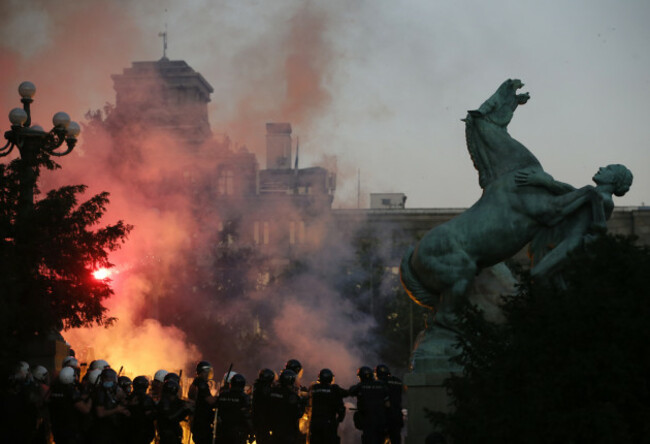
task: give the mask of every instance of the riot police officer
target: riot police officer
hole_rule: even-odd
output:
[[[147,394],[149,383],[148,379],[144,376],[137,376],[132,383],[132,392],[127,398],[127,407],[130,413],[130,417],[126,424],[126,429],[127,442],[130,444],[148,444],[152,442],[155,436],[155,427],[154,422],[156,414],[156,406],[151,396]]]
[[[305,411],[305,406],[298,394],[295,384],[297,377],[296,372],[286,369],[281,372],[279,379],[279,384],[271,388],[270,401],[270,406],[272,410],[272,442],[275,444],[296,444],[300,436],[299,427],[299,421]]]
[[[124,431],[122,419],[130,414],[124,406],[119,403],[119,399],[124,397],[117,383],[117,373],[108,366],[101,373],[100,378],[101,384],[97,389],[93,402],[94,412],[96,419],[91,437],[92,442],[99,444],[110,444],[122,442],[123,438],[121,434]]]
[[[196,371],[197,375],[193,381],[189,389],[189,398],[195,402],[195,410],[191,427],[193,439],[196,444],[208,444],[212,442],[213,426],[217,398],[211,394],[209,383],[212,373],[212,367],[210,363],[206,361],[201,361],[197,364]]]
[[[309,390],[309,405],[310,411],[309,440],[310,444],[337,444],[339,440],[337,433],[338,424],[342,422],[345,416],[345,407],[343,403],[343,392],[339,386],[334,383],[334,375],[330,369],[325,368],[320,371],[317,383],[312,384]]]
[[[253,428],[256,438],[257,444],[269,444],[271,441],[271,434],[270,436],[272,410],[270,404],[270,397],[272,386],[276,378],[275,374],[271,369],[265,368],[259,371],[258,377],[253,386],[252,413]]]
[[[50,433],[50,420],[49,411],[46,405],[49,403],[50,389],[50,379],[48,370],[43,366],[39,365],[34,368],[31,371],[34,382],[36,386],[36,404],[38,411],[38,421],[36,435],[32,440],[32,444],[40,443],[47,444]]]
[[[161,392],[161,398],[158,404],[157,415],[157,427],[160,444],[181,444],[183,433],[180,422],[186,418],[191,410],[187,403],[178,397],[180,386],[175,380],[171,379],[163,384]]]
[[[34,439],[37,426],[39,419],[39,400],[38,387],[33,378],[30,369],[28,362],[21,361],[16,364],[13,374],[9,378],[9,384],[6,388],[5,397],[0,405],[2,409],[0,417],[3,439],[8,442],[30,442]]]
[[[404,390],[404,386],[402,382],[398,377],[391,375],[389,368],[383,364],[378,364],[375,369],[375,373],[378,380],[383,382],[387,385],[389,396],[390,406],[387,413],[387,435],[390,440],[391,444],[400,444],[401,440],[401,429],[403,428],[402,401],[402,394]]]
[[[387,428],[387,411],[390,406],[389,395],[388,389],[385,383],[374,379],[373,371],[370,367],[364,366],[358,369],[357,375],[360,382],[349,389],[349,395],[357,398],[357,410],[354,415],[354,423],[356,428],[362,431],[362,444],[383,444],[384,440],[384,435]]]
[[[296,383],[298,390],[300,396],[308,396],[308,391],[307,387],[301,385],[301,381],[303,373],[303,368],[301,363],[296,359],[289,359],[285,365],[285,369],[292,370],[296,375]]]
[[[222,391],[217,398],[218,424],[216,442],[224,444],[245,444],[248,436],[252,429],[250,410],[250,399],[244,392],[246,382],[244,376],[240,374],[236,374],[231,377],[228,388]]]
[[[153,400],[157,403],[160,401],[162,392],[162,387],[165,381],[164,379],[168,372],[168,370],[160,369],[155,372],[154,377],[151,383],[151,387],[150,394]]]
[[[57,444],[81,444],[83,441],[83,416],[91,414],[92,402],[89,396],[83,397],[76,383],[76,373],[73,367],[64,367],[59,373],[57,380],[52,384],[50,395],[50,409],[51,429],[54,440]]]

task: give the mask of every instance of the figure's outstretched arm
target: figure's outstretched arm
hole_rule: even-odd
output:
[[[527,186],[536,186],[543,187],[550,191],[554,194],[559,195],[565,194],[576,190],[572,185],[557,181],[549,174],[543,171],[538,171],[530,172],[532,171],[521,170],[516,173],[515,178],[516,185],[520,187]]]

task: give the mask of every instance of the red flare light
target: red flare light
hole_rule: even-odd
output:
[[[111,270],[110,270],[106,268],[99,268],[99,269],[93,272],[93,277],[98,280],[103,280],[108,278],[111,274]]]

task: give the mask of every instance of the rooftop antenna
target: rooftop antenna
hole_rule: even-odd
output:
[[[165,23],[165,31],[158,34],[158,36],[163,38],[163,56],[161,60],[167,60],[166,54],[167,48],[167,23]]]
[[[357,209],[361,208],[360,207],[360,167],[358,170],[358,174],[357,191]]]
[[[294,193],[298,194],[298,181],[299,167],[298,169],[299,163],[299,137],[297,137],[297,141],[296,152],[294,168]]]

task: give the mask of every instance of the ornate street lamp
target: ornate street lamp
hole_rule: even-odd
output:
[[[37,89],[33,83],[27,81],[21,83],[18,89],[24,108],[13,108],[9,114],[9,119],[11,123],[11,130],[5,132],[4,136],[7,141],[4,147],[0,148],[0,157],[6,156],[12,152],[14,147],[18,147],[21,157],[29,162],[36,157],[41,150],[55,156],[63,156],[69,154],[74,148],[80,129],[79,124],[71,120],[68,114],[64,112],[57,112],[53,117],[54,126],[49,132],[45,132],[42,127],[36,125],[32,127],[31,122],[30,104]],[[56,151],[65,141],[68,148],[64,151]]]
[[[32,83],[27,81],[21,83],[18,90],[24,108],[13,108],[9,114],[12,129],[5,132],[4,136],[7,142],[0,150],[0,157],[8,156],[16,146],[20,154],[20,160],[17,167],[19,176],[19,190],[17,214],[17,240],[23,240],[29,237],[29,218],[34,206],[34,190],[39,172],[39,154],[44,153],[55,156],[65,156],[73,150],[80,130],[78,123],[72,121],[66,112],[57,112],[53,117],[53,128],[47,133],[38,125],[31,126],[31,116],[30,107],[37,87]],[[68,149],[58,151],[65,140]]]

